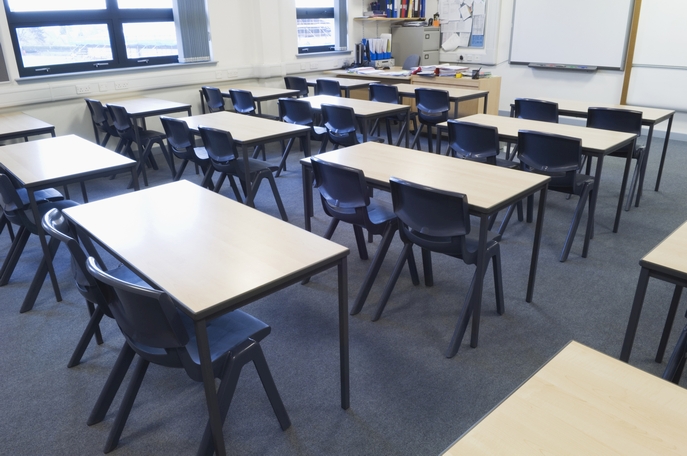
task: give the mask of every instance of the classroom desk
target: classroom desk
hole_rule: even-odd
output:
[[[660,183],[675,111],[655,108],[616,104],[596,103],[584,101],[578,101],[550,98],[545,98],[545,100],[558,103],[559,115],[586,118],[589,107],[601,107],[633,110],[642,112],[642,124],[649,127],[645,149],[645,153],[648,157],[653,136],[654,126],[668,119],[667,129],[655,186],[655,192],[659,190]],[[643,181],[639,182],[636,204],[638,206],[643,186]]]
[[[620,360],[628,362],[630,356],[647,288],[648,282],[651,277],[675,284],[675,289],[669,310],[665,328],[657,351],[656,362],[661,362],[666,346],[668,337],[680,299],[683,287],[687,286],[687,222],[685,222],[642,258],[639,263],[641,267],[639,278],[621,351]]]
[[[323,95],[317,95],[307,98],[311,105],[312,109],[319,111],[322,104],[328,104],[353,108],[360,127],[361,133],[363,137],[363,141],[367,141],[370,128],[370,122],[375,119],[400,114],[405,114],[406,118],[399,135],[396,145],[399,145],[403,137],[405,137],[405,146],[408,147],[409,140],[408,135],[408,129],[410,114],[410,106],[401,104],[384,103],[365,100],[338,97]]]
[[[141,127],[145,129],[145,117],[157,117],[168,114],[182,112],[186,112],[190,117],[192,114],[191,104],[187,104],[158,99],[145,97],[141,98],[129,99],[120,100],[108,103],[124,107],[135,126],[141,121]],[[138,148],[138,161],[140,162],[143,150],[140,139],[140,131],[135,127],[134,131]],[[138,167],[141,168],[146,164],[139,163]],[[173,168],[173,158],[170,163]]]
[[[319,77],[317,78],[307,78],[307,85],[311,87],[315,87],[317,79],[325,79],[334,80],[339,83],[342,91],[343,91],[346,98],[350,98],[351,90],[360,89],[366,89],[370,83],[376,83],[380,81],[372,79],[364,79],[359,80],[353,79],[327,78],[329,77]]]
[[[582,139],[582,150],[586,155],[597,158],[592,199],[589,209],[589,223],[593,223],[596,205],[601,178],[604,157],[616,150],[636,140],[636,135],[632,134],[577,126],[492,115],[479,114],[461,118],[460,120],[494,127],[498,128],[499,137],[501,141],[517,142],[518,130],[528,130],[563,135]],[[614,224],[613,233],[617,232],[622,211],[623,202],[631,161],[631,156],[627,156]],[[583,257],[587,256],[589,245],[588,239],[583,248]],[[446,128],[446,123],[439,124],[440,128]],[[441,142],[441,134],[439,138]]]
[[[529,379],[469,430],[444,452],[443,456],[513,454],[540,454],[555,455],[574,454],[587,455],[616,454],[620,455],[683,454],[687,444],[687,433],[683,432],[687,419],[687,390],[573,341],[548,362]]]
[[[67,217],[118,259],[142,277],[152,286],[169,294],[181,310],[194,320],[206,399],[217,454],[225,454],[225,450],[206,328],[209,320],[255,301],[320,272],[336,266],[338,273],[338,304],[340,359],[341,408],[349,408],[349,359],[347,303],[347,248],[334,243],[189,182],[183,180],[172,183],[71,208],[65,211]],[[179,217],[179,207],[194,209],[185,211],[183,217]]]
[[[484,106],[483,113],[487,114],[487,108],[489,91],[485,90],[477,90],[465,89],[447,86],[448,87],[441,87],[417,84],[395,84],[399,91],[399,96],[402,98],[406,97],[415,99],[415,89],[420,88],[426,88],[438,90],[444,90],[448,92],[450,102],[454,102],[454,118],[458,118],[458,102],[484,98]]]
[[[199,126],[203,126],[230,132],[234,140],[241,149],[244,162],[246,187],[245,194],[249,196],[251,189],[250,168],[248,164],[250,156],[249,149],[270,142],[288,140],[299,136],[303,145],[305,155],[310,157],[310,127],[286,123],[248,115],[224,111],[180,118],[185,121],[190,129],[197,132]],[[246,204],[252,206],[254,201],[246,199]]]
[[[369,185],[389,191],[389,178],[393,176],[435,188],[467,195],[471,214],[479,218],[479,242],[476,277],[483,277],[487,265],[486,248],[489,220],[490,216],[522,199],[539,191],[540,197],[530,267],[526,300],[531,303],[535,280],[549,177],[465,160],[458,160],[454,158],[374,142],[373,141],[317,155],[320,159],[362,170]],[[477,297],[473,310],[464,305],[459,318],[460,332],[455,335],[462,341],[472,310],[473,320],[471,346],[476,347],[477,343],[482,290],[482,280],[477,280],[475,293]],[[302,166],[305,228],[310,231],[310,218],[313,214],[313,201],[312,178],[309,159],[301,159]]]
[[[339,78],[362,79],[368,79],[366,80],[376,79],[380,82],[385,84],[408,83],[411,81],[412,75],[410,74],[410,70],[404,70],[399,66],[393,67],[388,70],[380,70],[376,72],[368,74],[361,74],[340,69],[336,70],[328,70],[323,73],[333,75]],[[397,75],[402,72],[408,73],[406,75]]]
[[[12,113],[0,114],[0,141],[18,138],[24,138],[28,141],[28,136],[33,136],[45,134],[49,134],[55,138],[55,127],[52,125],[30,116],[20,112],[17,113]]]
[[[300,91],[290,89],[255,86],[236,86],[220,92],[224,98],[231,98],[230,91],[232,89],[238,89],[250,91],[257,105],[257,114],[262,117],[262,102],[264,101],[275,100],[284,97],[294,97],[298,95]],[[201,90],[199,89],[202,113],[206,114],[206,104]]]
[[[129,169],[131,173],[134,190],[139,189],[135,170],[136,162],[75,135],[63,136],[7,145],[0,148],[0,166],[15,178],[27,191],[34,219],[36,223],[43,252],[46,259],[51,258],[46,238],[40,223],[40,217],[34,193],[42,189],[79,182],[89,179],[107,176]],[[62,301],[52,262],[47,260],[48,269],[57,301]],[[36,296],[42,285],[42,281],[36,289],[30,289],[21,311],[30,310]]]

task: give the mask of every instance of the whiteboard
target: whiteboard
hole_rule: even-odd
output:
[[[514,9],[510,58],[511,63],[533,63],[594,66],[603,68],[623,69],[633,9],[633,0],[562,0],[516,0]]]
[[[685,43],[687,43],[687,2],[683,0],[642,1],[636,40],[633,64],[637,65],[675,67],[683,67],[687,70],[687,51],[685,51]]]

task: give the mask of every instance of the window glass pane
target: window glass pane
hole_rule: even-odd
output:
[[[172,9],[173,5],[171,0],[118,0],[118,4],[119,8],[124,9],[139,9],[150,8],[148,9],[157,8]]]
[[[40,66],[108,60],[112,60],[108,27],[104,24],[91,24],[87,25],[56,26],[17,28],[17,34],[23,63],[25,67],[36,67]]]
[[[298,48],[307,47],[331,45],[335,44],[335,19],[298,19],[297,24]]]
[[[176,33],[174,22],[153,22],[151,23],[127,23],[123,24],[124,35],[126,44],[127,58],[132,59],[162,56],[178,55]]]
[[[106,0],[7,0],[10,11],[15,12],[53,11],[93,10],[101,10],[106,9]]]
[[[302,8],[323,7],[329,7],[333,8],[335,0],[295,0],[296,8]]]

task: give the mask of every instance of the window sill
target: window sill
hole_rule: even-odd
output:
[[[296,58],[319,57],[334,55],[344,55],[348,54],[348,55],[352,54],[353,50],[340,50],[338,51],[334,51],[318,52],[299,54],[296,55]]]
[[[170,69],[195,67],[200,66],[216,66],[218,62],[211,59],[211,61],[186,63],[175,63],[158,65],[143,67],[136,67],[107,69],[101,70],[59,74],[21,77],[14,79],[18,83],[28,83],[36,81],[40,81],[66,79],[72,79],[80,77],[89,77],[112,74],[135,73],[145,71],[165,70]]]

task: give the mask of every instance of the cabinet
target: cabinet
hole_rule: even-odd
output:
[[[407,57],[413,54],[421,55],[420,65],[435,65],[439,63],[440,31],[439,27],[407,27],[396,25],[391,27],[392,37],[392,55],[397,65],[401,66]]]

